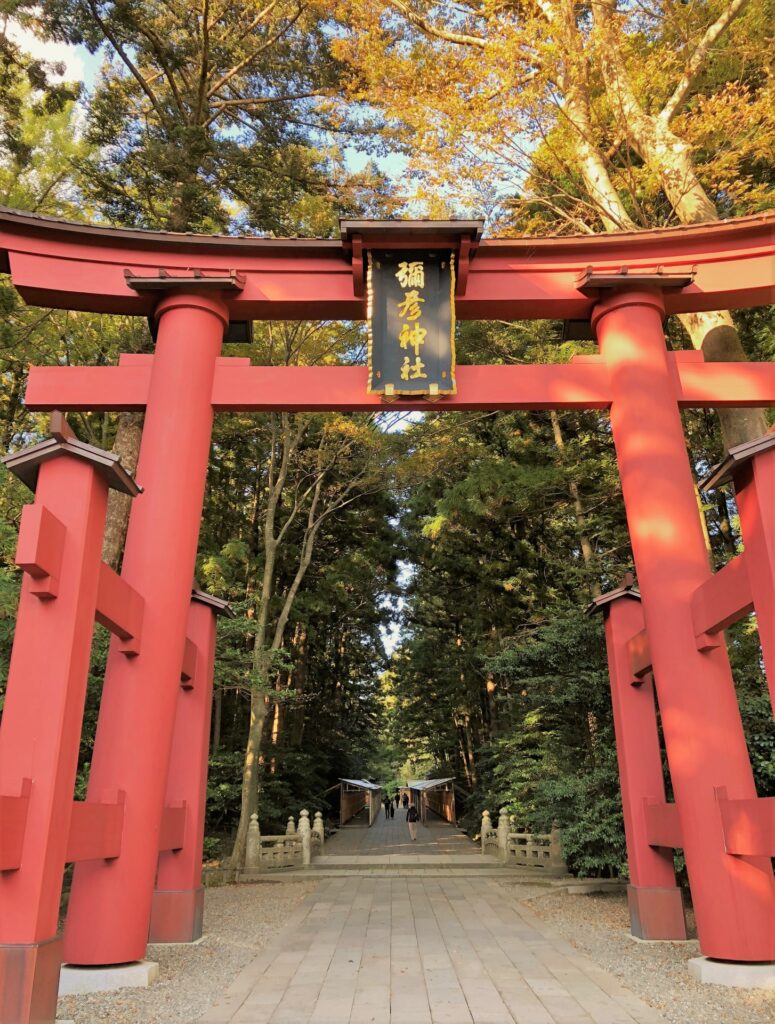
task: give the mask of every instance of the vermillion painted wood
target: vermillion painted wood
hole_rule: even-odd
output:
[[[168,768],[177,703],[213,417],[211,398],[214,372],[227,318],[223,304],[216,298],[177,294],[163,299],[158,310],[159,328],[137,476],[144,490],[131,514],[121,575],[143,597],[145,610],[142,644],[137,657],[126,658],[114,638],[110,651],[95,742],[88,793],[96,799],[105,792],[126,791],[124,839],[120,856],[111,862],[88,862],[76,865],[65,931],[65,960],[75,964],[121,963],[144,959],[158,856]]]
[[[611,423],[653,666],[664,736],[702,952],[713,958],[758,961],[775,960],[775,878],[768,858],[727,856],[714,788],[725,786],[731,798],[754,799],[756,792],[726,648],[719,647],[702,654],[697,649],[691,610],[692,595],[711,575],[678,407],[671,395],[671,373],[662,326],[664,307],[659,293],[622,292],[599,303],[594,316],[601,352],[609,369],[612,394]]]

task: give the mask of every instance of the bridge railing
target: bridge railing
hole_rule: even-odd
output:
[[[505,865],[536,868],[552,874],[567,874],[567,868],[562,853],[559,830],[555,828],[548,834],[531,833],[523,830],[512,830],[513,821],[503,807],[499,812],[498,827],[493,826],[489,812],[485,810],[482,816],[480,839],[483,854],[495,854]]]
[[[304,867],[310,864],[313,857],[322,854],[325,841],[325,829],[322,815],[319,811],[315,813],[314,822],[310,823],[308,810],[304,809],[299,814],[298,829],[293,818],[289,817],[286,833],[281,835],[261,835],[257,815],[252,814],[248,832],[245,865],[245,872],[262,871],[290,867]]]

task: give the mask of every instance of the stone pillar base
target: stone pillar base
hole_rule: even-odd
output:
[[[29,944],[0,945],[0,1024],[48,1024],[55,1019],[59,976],[62,956],[62,940],[58,937],[44,942]]]
[[[705,957],[697,957],[687,961],[690,975],[702,983],[749,989],[775,990],[775,962],[737,962],[717,960]]]
[[[143,960],[129,963],[94,967],[86,966],[63,965],[60,973],[59,996],[83,994],[87,993],[113,991],[129,987],[149,987],[158,976],[159,970],[157,963]]]
[[[683,940],[687,939],[683,904],[681,891],[678,887],[660,888],[629,885],[627,891],[632,935],[640,939],[649,940]]]
[[[203,930],[204,890],[201,886],[194,890],[172,891],[155,891],[153,897],[149,936],[149,943],[191,943],[201,938]]]

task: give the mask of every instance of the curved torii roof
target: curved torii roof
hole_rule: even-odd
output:
[[[772,268],[775,216],[772,212],[704,224],[640,231],[577,236],[486,238],[479,241],[477,221],[344,221],[340,239],[283,239],[146,231],[74,222],[0,207],[0,272],[10,273],[15,286],[28,304],[94,312],[148,315],[155,309],[161,284],[194,282],[197,287],[226,290],[231,319],[364,319],[367,303],[363,282],[363,255],[371,248],[410,249],[427,245],[456,249],[467,286],[458,290],[456,313],[458,319],[553,319],[587,321],[600,291],[610,287],[656,285],[663,288],[667,314],[767,305],[775,296]]]

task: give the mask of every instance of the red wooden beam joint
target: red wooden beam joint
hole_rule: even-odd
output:
[[[24,778],[21,785],[21,793],[17,796],[6,796],[0,795],[0,871],[16,870],[20,867],[23,843],[26,825],[32,782],[29,778]]]
[[[23,506],[15,560],[16,564],[31,577],[30,591],[41,599],[52,599],[57,596],[60,571],[66,535],[66,528],[44,505],[36,504]]]
[[[96,612],[95,619],[120,639],[120,650],[129,657],[139,654],[144,610],[144,599],[125,580],[106,564],[102,562],[100,569]]]
[[[644,798],[643,804],[649,845],[672,848],[682,847],[681,827],[676,804],[666,803],[650,798]]]
[[[163,814],[160,833],[159,852],[182,849],[184,844],[186,815],[187,811],[185,802],[179,806],[171,806],[165,807]]]
[[[75,862],[99,859],[114,859],[120,855],[122,842],[125,799],[124,791],[119,791],[115,803],[83,802],[77,801],[73,803],[70,828],[65,858],[66,862]]]
[[[743,618],[754,609],[747,569],[744,555],[738,555],[724,566],[720,571],[712,575],[694,592],[691,603],[693,620],[698,649],[702,651],[718,646],[722,639],[716,636],[729,626]]]
[[[715,792],[721,815],[726,853],[731,855],[742,856],[756,856],[775,857],[775,797],[751,799],[728,799],[726,787],[716,787]]]

